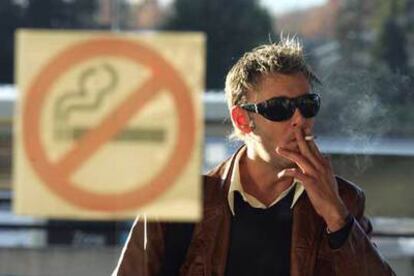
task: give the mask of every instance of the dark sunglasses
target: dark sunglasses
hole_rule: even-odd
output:
[[[274,97],[259,103],[250,103],[242,104],[239,106],[247,111],[257,113],[261,115],[267,119],[273,121],[284,121],[290,119],[293,115],[297,107],[299,109],[303,117],[307,118],[311,118],[316,116],[320,108],[320,96],[314,92],[310,94],[306,94],[298,97],[293,98],[283,97]]]

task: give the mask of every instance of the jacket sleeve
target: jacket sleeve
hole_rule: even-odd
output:
[[[138,216],[135,220],[131,229],[127,240],[122,250],[121,256],[115,269],[112,274],[112,276],[134,276],[138,275],[143,276],[154,276],[159,274],[164,248],[163,228],[160,223],[147,223],[146,219],[142,216]]]
[[[356,276],[363,276],[374,275],[378,276],[387,275],[396,275],[380,254],[375,245],[370,240],[372,232],[372,226],[368,218],[364,216],[365,200],[365,195],[361,190],[357,192],[356,201],[350,206],[348,208],[354,216],[354,222],[346,241],[344,243],[340,248],[332,250],[336,275],[347,276],[351,275]]]

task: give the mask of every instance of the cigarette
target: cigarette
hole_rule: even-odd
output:
[[[317,137],[312,135],[308,135],[304,137],[305,141],[311,141],[316,139]]]

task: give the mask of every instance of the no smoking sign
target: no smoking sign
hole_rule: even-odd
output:
[[[140,36],[125,36],[105,33],[20,31],[17,36],[18,87],[21,92],[15,123],[15,164],[14,169],[15,193],[14,208],[17,213],[37,216],[71,218],[117,218],[134,217],[137,213],[144,213],[150,218],[174,220],[198,220],[201,212],[200,179],[202,125],[200,95],[203,90],[203,76],[204,40],[201,34],[164,34]]]

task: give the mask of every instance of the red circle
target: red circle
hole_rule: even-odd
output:
[[[195,142],[195,113],[192,102],[191,92],[177,71],[157,53],[140,43],[134,41],[118,38],[98,38],[77,44],[65,50],[52,59],[40,72],[28,88],[23,107],[23,143],[29,159],[33,167],[45,184],[56,194],[67,201],[79,207],[97,211],[123,211],[136,208],[150,202],[160,195],[173,184],[190,160]],[[40,116],[45,99],[55,81],[72,67],[88,59],[102,56],[124,58],[151,69],[153,75],[163,88],[167,88],[173,98],[178,114],[178,136],[172,152],[159,174],[144,185],[133,190],[113,195],[98,194],[76,187],[69,177],[62,177],[54,162],[48,159],[40,138]]]

